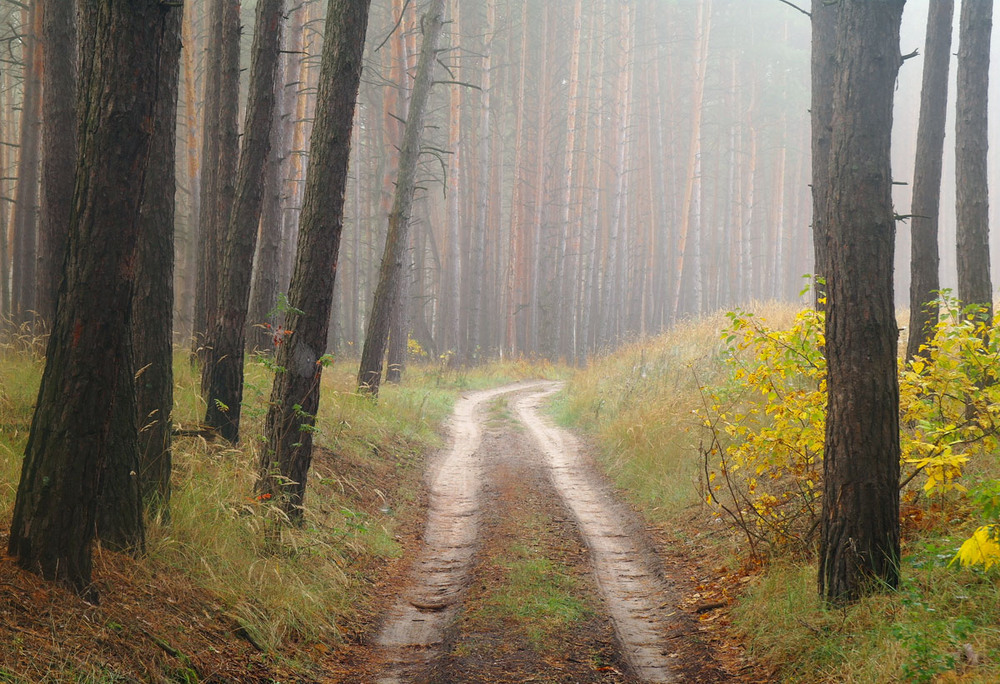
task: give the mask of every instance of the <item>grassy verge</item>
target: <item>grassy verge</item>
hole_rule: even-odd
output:
[[[216,598],[211,611],[221,610],[238,625],[244,638],[291,667],[309,667],[309,662],[295,663],[303,643],[353,640],[373,622],[373,586],[401,551],[400,528],[413,525],[420,511],[423,457],[440,443],[440,427],[459,392],[554,371],[516,363],[496,364],[469,371],[433,366],[411,368],[403,385],[385,385],[377,402],[354,394],[355,364],[337,363],[324,373],[315,453],[306,497],[306,525],[295,530],[281,524],[277,510],[253,497],[256,466],[272,376],[262,363],[247,364],[243,440],[238,449],[199,437],[178,437],[173,444],[174,471],[170,521],[152,520],[148,527],[148,553],[143,563],[153,577],[162,572],[184,577]],[[10,350],[0,356],[0,520],[9,520],[43,363],[28,352]],[[204,412],[196,374],[183,353],[175,361],[175,422],[187,427],[198,423]]]
[[[809,558],[776,558],[746,583],[732,611],[733,628],[751,656],[773,681],[826,682],[989,682],[1000,681],[1000,602],[996,571],[985,573],[948,566],[958,547],[977,524],[958,496],[932,502],[918,496],[904,505],[902,587],[840,611],[823,605],[817,596],[815,563]],[[667,335],[630,346],[596,362],[573,378],[558,408],[559,417],[592,433],[600,445],[604,467],[648,517],[670,530],[681,511],[698,511],[701,494],[698,420],[693,414],[701,402],[698,386],[724,381],[718,358],[723,317],[718,316],[680,326]],[[701,529],[691,550],[714,543],[721,554],[738,554],[740,535],[704,533],[721,527],[706,507],[699,515]],[[989,457],[967,468],[967,487],[973,478],[992,479],[1000,476],[1000,463]],[[775,328],[789,324],[796,311],[783,307],[766,307],[758,312]]]

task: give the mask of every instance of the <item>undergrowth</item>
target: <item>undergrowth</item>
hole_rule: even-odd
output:
[[[296,658],[290,648],[303,642],[334,642],[357,635],[372,624],[372,587],[390,560],[402,552],[398,538],[401,525],[412,524],[418,518],[423,457],[440,443],[440,427],[460,391],[546,374],[553,377],[557,371],[524,362],[497,363],[470,370],[439,364],[415,365],[406,371],[403,385],[384,384],[377,402],[354,393],[356,367],[353,362],[335,363],[324,372],[313,462],[305,502],[305,524],[297,529],[284,524],[276,507],[255,497],[254,481],[272,375],[264,363],[248,361],[241,443],[237,448],[199,436],[197,428],[205,408],[198,390],[197,373],[186,354],[176,355],[174,425],[183,429],[173,448],[173,487],[169,520],[149,520],[147,563],[152,570],[179,573],[210,592],[247,640],[276,657]],[[0,351],[0,518],[9,522],[34,401],[43,366],[33,345],[23,344]]]
[[[769,304],[728,318],[719,315],[681,325],[663,336],[640,342],[598,360],[572,380],[561,407],[562,418],[593,432],[601,446],[605,467],[653,520],[666,524],[681,511],[703,509],[692,549],[724,540],[720,551],[746,559],[752,550],[747,531],[766,562],[758,571],[733,607],[734,626],[753,658],[777,681],[825,682],[960,681],[1000,681],[1000,609],[996,566],[988,568],[994,532],[984,532],[976,551],[962,556],[978,567],[963,569],[955,559],[964,541],[991,521],[1000,521],[1000,469],[993,418],[997,413],[995,376],[998,335],[987,336],[955,310],[922,361],[901,370],[906,487],[902,505],[903,541],[902,582],[900,590],[870,597],[846,609],[833,609],[820,602],[811,552],[815,541],[808,518],[821,493],[822,419],[825,400],[813,393],[823,386],[795,364],[815,358],[795,345],[813,333],[795,336],[797,309]],[[733,482],[746,521],[714,516]],[[786,539],[766,527],[777,520],[788,523]],[[759,404],[758,413],[748,414],[748,400]],[[796,491],[794,502],[783,497],[787,491]]]

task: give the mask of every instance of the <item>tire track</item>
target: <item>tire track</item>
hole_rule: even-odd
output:
[[[565,505],[572,513],[590,550],[597,582],[606,599],[625,658],[638,677],[649,682],[675,682],[677,678],[670,668],[664,627],[672,622],[664,610],[664,596],[670,594],[647,560],[646,549],[632,536],[627,522],[633,515],[610,496],[598,483],[591,470],[579,458],[577,445],[569,433],[553,425],[538,413],[537,408],[544,399],[559,389],[557,384],[524,397],[515,402],[515,412],[537,442],[546,458],[551,478]]]
[[[407,589],[389,612],[376,641],[382,650],[388,667],[386,673],[378,680],[380,684],[399,684],[413,680],[435,655],[459,607],[477,541],[481,479],[481,463],[476,453],[481,441],[482,429],[479,409],[485,402],[504,394],[543,386],[543,383],[522,383],[468,394],[457,402],[449,425],[450,447],[437,458],[428,473],[429,503],[422,548],[413,568]]]
[[[519,383],[469,394],[457,402],[449,425],[450,447],[435,460],[428,472],[429,506],[422,547],[413,565],[407,587],[390,610],[374,643],[381,649],[385,669],[378,684],[418,683],[442,648],[447,628],[453,623],[467,585],[478,540],[483,466],[479,449],[482,438],[481,405],[504,394],[522,393],[513,403],[513,412],[540,449],[552,484],[572,516],[588,548],[596,582],[605,599],[625,661],[642,681],[660,683],[678,681],[677,675],[670,669],[666,630],[676,624],[664,601],[671,593],[655,573],[645,545],[635,537],[634,514],[619,503],[601,486],[600,479],[580,456],[574,439],[565,431],[554,426],[536,411],[542,401],[561,388],[561,382]]]

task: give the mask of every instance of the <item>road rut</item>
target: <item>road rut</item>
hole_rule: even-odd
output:
[[[631,511],[616,501],[582,457],[573,437],[541,416],[537,409],[545,399],[560,388],[559,382],[519,383],[469,394],[458,402],[449,426],[450,444],[432,464],[428,474],[429,510],[421,549],[406,588],[388,614],[376,641],[387,666],[378,683],[389,684],[418,681],[443,644],[446,632],[460,607],[477,546],[483,467],[478,451],[482,436],[482,407],[488,400],[514,393],[513,411],[543,455],[550,478],[588,546],[594,575],[605,600],[625,660],[640,680],[650,682],[672,682],[678,679],[670,667],[669,643],[673,602],[668,586],[657,575],[644,543],[634,533],[638,526]]]

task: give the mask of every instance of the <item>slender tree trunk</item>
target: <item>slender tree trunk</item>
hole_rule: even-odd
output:
[[[899,31],[904,0],[883,1],[847,0],[841,5],[838,23],[829,193],[826,346],[828,365],[828,395],[818,591],[830,603],[843,604],[884,588],[895,588],[899,580],[899,399],[896,362],[898,332],[893,303],[893,256],[895,224],[891,195],[890,151],[893,98],[899,64]]]
[[[43,59],[45,66],[42,100],[43,143],[42,160],[42,200],[39,236],[37,284],[37,313],[46,326],[51,326],[65,252],[66,238],[73,198],[76,152],[76,2],[69,0],[55,1],[45,0],[43,16]]]
[[[930,339],[938,319],[939,259],[938,230],[949,72],[954,5],[954,0],[939,0],[930,6],[926,35],[919,121],[917,135],[917,150],[914,171],[911,217],[911,268],[909,332],[906,355],[910,361]]]
[[[275,85],[280,53],[284,0],[259,0],[257,9],[245,126],[234,200],[227,225],[224,256],[220,282],[217,314],[206,352],[202,375],[202,389],[206,402],[205,424],[217,429],[221,436],[234,443],[238,440],[243,388],[245,334],[253,260],[262,208],[264,167],[269,153],[275,108]]]
[[[118,512],[140,524],[130,542],[139,550],[143,544],[138,483],[134,472],[139,468],[130,334],[135,254],[139,229],[140,205],[148,175],[156,110],[158,62],[168,38],[166,19],[179,9],[164,8],[158,0],[84,0],[81,4],[80,132],[76,190],[68,242],[66,275],[61,288],[15,505],[8,547],[22,567],[68,583],[78,590],[91,592],[91,553],[99,491],[111,470],[131,478],[129,492],[114,492],[126,509]]]
[[[444,0],[433,0],[422,21],[424,38],[407,117],[399,163],[399,172],[379,278],[368,323],[358,376],[358,388],[377,397],[380,383],[392,309],[398,305],[393,296],[398,290],[398,280],[402,275],[409,220],[415,188],[417,164],[420,153],[420,141],[423,130],[427,103],[433,82],[433,68],[437,53],[437,47],[443,24]]]
[[[36,272],[39,183],[39,154],[41,130],[41,91],[43,75],[42,28],[42,4],[34,1],[28,11],[27,33],[24,44],[24,91],[21,114],[18,177],[13,220],[14,240],[13,248],[12,299],[13,320],[17,324],[31,322],[36,308]]]
[[[301,519],[312,446],[312,433],[319,405],[319,391],[342,227],[353,120],[362,67],[364,43],[368,24],[369,0],[329,0],[315,119],[312,131],[305,193],[296,256],[296,263],[289,292],[289,310],[284,319],[284,329],[293,331],[278,349],[276,364],[284,370],[276,374],[266,421],[266,446],[261,452],[259,490],[279,497],[284,510],[295,520]]]
[[[695,199],[696,183],[696,165],[700,163],[701,126],[707,65],[707,55],[711,24],[711,0],[699,0],[698,4],[694,92],[692,97],[691,132],[685,188],[682,200],[681,222],[677,245],[678,258],[676,268],[677,278],[674,286],[672,309],[676,315],[681,311],[683,288],[686,273],[690,273],[693,280],[694,266],[685,266],[685,255],[688,240],[691,235],[692,203]]]
[[[988,126],[987,111],[987,98],[989,83],[989,64],[993,1],[989,0],[963,0],[961,8],[957,76],[956,132],[957,240],[958,274],[958,296],[962,305],[976,305],[984,308],[984,320],[988,326],[992,320],[993,312],[989,257],[989,221],[987,163]]]

